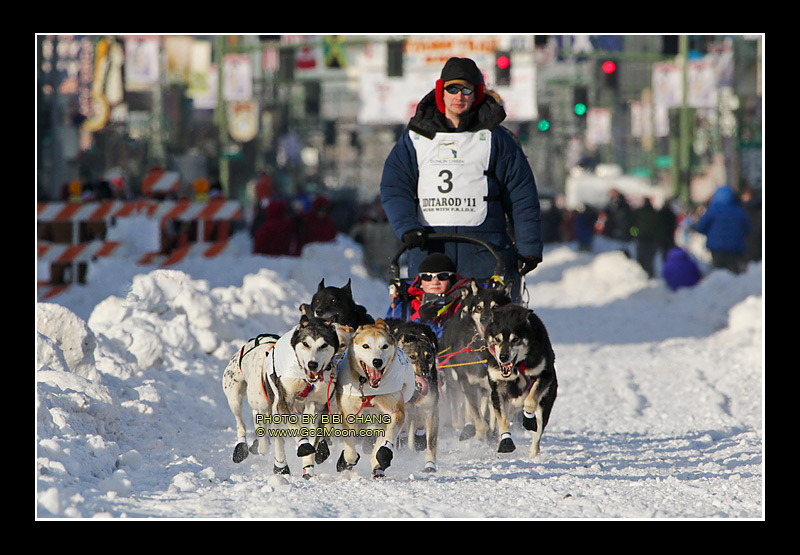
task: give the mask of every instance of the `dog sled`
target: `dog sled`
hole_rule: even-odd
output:
[[[489,252],[495,260],[495,265],[492,276],[464,276],[464,287],[468,284],[470,279],[474,278],[481,287],[488,288],[502,288],[504,284],[503,277],[505,273],[505,267],[499,255],[492,246],[480,239],[468,236],[456,234],[430,233],[427,240],[440,241],[467,242],[481,246]],[[390,273],[389,294],[392,299],[398,298],[402,312],[396,316],[404,321],[408,319],[410,300],[408,292],[409,287],[415,280],[415,276],[409,276],[405,278],[400,277],[400,267],[399,260],[408,248],[403,244],[390,260]],[[452,299],[424,299],[428,301],[447,303]]]

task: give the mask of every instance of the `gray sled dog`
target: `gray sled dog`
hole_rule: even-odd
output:
[[[426,451],[426,459],[423,472],[437,472],[437,446],[439,431],[439,404],[440,396],[436,357],[438,350],[438,341],[435,334],[427,324],[416,322],[401,322],[392,326],[392,332],[399,346],[408,357],[414,369],[416,386],[414,395],[406,407],[407,436],[416,451]]]
[[[266,432],[278,410],[285,410],[308,385],[310,393],[312,383],[318,391],[312,397],[315,401],[320,394],[324,397],[326,387],[316,385],[325,379],[326,371],[330,377],[331,367],[340,341],[335,327],[327,322],[302,316],[300,324],[282,336],[270,335],[260,336],[247,342],[231,359],[223,373],[222,385],[230,408],[235,417],[237,440],[233,454],[233,462],[240,463],[251,453],[266,454],[269,444]],[[242,404],[245,396],[252,410],[254,426],[261,437],[256,439],[248,450],[246,439],[246,427],[242,418]],[[280,447],[276,446],[276,468],[279,472],[285,465],[282,441]],[[279,360],[274,355],[275,349],[280,343]],[[281,374],[288,374],[284,386],[281,378]],[[290,362],[283,364],[287,358]],[[313,459],[314,449],[311,453]]]
[[[494,311],[485,331],[488,352],[488,375],[491,392],[491,402],[496,415],[500,437],[498,452],[504,453],[515,451],[515,446],[510,433],[509,408],[522,409],[522,426],[534,433],[529,453],[531,459],[539,454],[541,436],[548,422],[557,392],[557,382],[555,366],[555,355],[545,326],[534,312],[518,305],[511,304],[499,308]]]
[[[356,439],[362,424],[378,424],[371,462],[374,478],[382,478],[391,463],[395,443],[405,421],[406,404],[411,400],[416,388],[414,369],[408,357],[398,346],[386,322],[379,318],[374,324],[362,325],[355,332],[337,370],[336,400],[342,414],[344,448],[337,462],[337,471],[352,470],[361,457],[356,450]]]
[[[510,295],[512,284],[501,287],[483,287],[473,278],[463,292],[463,297],[459,313],[445,323],[440,344],[439,371],[447,387],[447,397],[452,415],[460,415],[459,410],[463,408],[464,423],[459,439],[463,441],[475,436],[484,441],[488,440],[491,433],[493,420],[488,400],[490,391],[487,376],[484,332],[493,310],[512,302]],[[463,395],[461,406],[456,406],[459,394]],[[457,417],[454,421],[454,427],[462,422]]]

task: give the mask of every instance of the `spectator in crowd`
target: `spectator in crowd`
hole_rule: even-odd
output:
[[[667,254],[662,270],[662,274],[669,288],[674,291],[682,287],[692,287],[701,281],[702,275],[698,265],[685,250],[679,247],[673,247]]]
[[[631,232],[636,244],[636,259],[647,273],[649,278],[653,278],[655,274],[655,260],[659,247],[663,241],[663,222],[662,217],[654,208],[649,198],[645,198],[642,205],[633,212]]]
[[[747,262],[745,257],[747,246],[747,238],[752,229],[752,223],[749,216],[738,200],[731,186],[725,185],[716,190],[712,196],[708,207],[695,226],[696,231],[706,236],[706,245],[712,256],[712,263],[715,268],[723,268],[737,274],[744,272]]]
[[[255,231],[253,249],[254,254],[275,255],[286,255],[295,256],[299,254],[297,235],[297,229],[296,220],[289,215],[287,203],[281,199],[274,199],[267,205],[265,222]]]
[[[317,242],[326,242],[333,241],[336,237],[338,231],[336,223],[330,215],[332,204],[328,198],[320,195],[314,199],[310,211],[301,215],[302,221],[302,244]]]

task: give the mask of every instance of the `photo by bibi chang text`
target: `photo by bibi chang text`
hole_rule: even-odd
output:
[[[307,414],[291,415],[256,415],[256,424],[260,424],[278,426],[287,424],[291,426],[300,426],[295,428],[272,427],[268,429],[262,426],[256,426],[256,436],[261,437],[268,434],[272,437],[294,437],[298,438],[309,437],[372,437],[385,435],[385,430],[379,429],[344,429],[332,427],[333,425],[345,423],[373,425],[378,424],[388,424],[392,421],[390,415],[384,414],[347,415],[335,414],[309,415]]]

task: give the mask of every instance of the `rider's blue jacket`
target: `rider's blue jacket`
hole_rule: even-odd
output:
[[[535,256],[541,259],[543,250],[538,193],[534,176],[525,155],[516,139],[509,130],[499,124],[505,119],[505,111],[492,95],[487,94],[477,106],[462,118],[458,130],[450,128],[444,115],[437,106],[434,90],[424,97],[417,107],[416,113],[386,160],[380,186],[382,204],[395,233],[400,239],[406,231],[424,228],[430,233],[453,233],[482,239],[499,253],[505,269],[505,278],[518,281],[517,256]],[[417,155],[412,137],[414,132],[433,140],[437,133],[475,133],[482,130],[491,130],[491,143],[488,169],[484,172],[488,179],[487,212],[485,220],[477,226],[423,226],[418,216],[417,186],[419,174]],[[461,242],[444,245],[444,252],[456,263],[458,274],[479,278],[491,278],[496,261],[484,248],[472,243]],[[408,253],[408,275],[416,275],[418,263],[429,253],[412,248]]]

